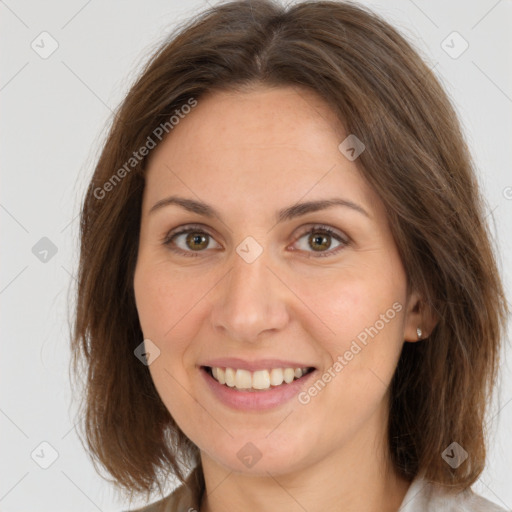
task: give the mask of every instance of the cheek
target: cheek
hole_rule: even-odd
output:
[[[134,289],[137,309],[144,338],[149,339],[159,347],[160,354],[149,367],[152,379],[161,398],[175,420],[180,424],[186,421],[187,415],[193,407],[188,393],[184,391],[183,386],[188,387],[186,370],[184,360],[199,324],[194,315],[198,310],[193,308],[204,292],[191,284],[190,278],[180,278],[180,272],[175,269],[170,270],[168,264],[156,261],[146,261],[140,258],[134,276]]]
[[[155,271],[151,266],[141,263],[140,258],[135,270],[134,281],[134,288],[136,305],[142,330],[145,338],[160,338],[160,332],[166,320],[167,315],[162,315],[164,306],[167,301],[173,299],[163,294],[166,288],[161,280],[161,273]]]
[[[180,350],[191,336],[189,330],[198,324],[194,320],[194,305],[198,303],[203,292],[191,283],[190,276],[182,278],[176,269],[170,270],[165,264],[157,263],[147,264],[141,262],[137,266],[134,278],[134,287],[137,309],[142,330],[145,338],[149,338],[157,344],[161,350]]]
[[[403,327],[405,295],[405,282],[402,282],[400,272],[389,270],[391,278],[383,279],[383,269],[378,268],[378,272],[371,269],[344,268],[340,270],[334,278],[332,274],[321,279],[315,279],[314,286],[309,281],[304,281],[298,289],[298,293],[314,314],[307,317],[311,319],[311,324],[308,328],[327,355],[326,366],[330,367],[339,357],[343,357],[343,373],[353,379],[366,379],[369,374],[369,368],[382,376],[384,380],[391,376],[396,364],[403,340]]]
[[[395,301],[402,299],[401,287],[392,282],[373,277],[370,271],[357,271],[353,269],[342,269],[323,278],[318,276],[313,280],[305,280],[298,285],[298,294],[315,315],[317,320],[324,324],[325,328],[322,332],[330,332],[332,339],[340,336],[345,339],[349,335],[356,335],[359,330],[374,323]]]
[[[386,393],[396,368],[402,344],[401,332],[403,328],[404,300],[402,285],[398,282],[380,280],[369,272],[359,273],[354,272],[341,272],[336,279],[325,279],[313,287],[309,284],[300,291],[311,308],[321,319],[311,320],[310,330],[316,322],[315,342],[320,346],[324,355],[324,364],[318,379],[305,389],[299,398],[301,404],[305,404],[305,411],[315,410],[314,416],[321,419],[322,425],[344,425],[332,434],[332,438],[337,438],[339,442],[345,442],[378,412],[384,414]],[[318,326],[323,324],[327,325],[334,333],[324,327],[320,332]]]

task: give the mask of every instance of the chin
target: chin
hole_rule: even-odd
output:
[[[230,471],[255,476],[264,476],[268,478],[268,474],[276,475],[289,473],[308,465],[312,462],[304,451],[307,446],[298,440],[292,441],[288,435],[286,443],[279,439],[264,438],[269,433],[268,429],[261,437],[241,436],[234,439],[228,437],[224,446],[217,444],[213,450],[208,450],[208,456]],[[315,450],[312,445],[311,450]]]

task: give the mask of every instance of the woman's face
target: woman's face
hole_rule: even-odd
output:
[[[406,277],[387,222],[383,204],[361,176],[355,164],[337,148],[347,136],[326,104],[311,91],[286,87],[239,93],[219,92],[200,98],[196,107],[174,127],[171,134],[150,154],[143,200],[140,239],[134,282],[136,305],[150,360],[149,370],[159,394],[177,424],[211,462],[236,471],[279,474],[309,466],[331,456],[355,457],[385,440],[389,387],[404,340],[415,341],[418,322],[414,307],[415,295],[406,295]],[[295,373],[285,368],[315,368],[292,382]],[[346,202],[325,207],[314,202],[341,199]],[[218,379],[229,382],[221,385],[204,368],[213,366]],[[188,202],[159,203],[173,195]],[[242,390],[249,385],[262,389]],[[189,233],[175,234],[189,228]]]

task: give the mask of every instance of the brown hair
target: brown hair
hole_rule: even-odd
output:
[[[398,472],[409,481],[422,469],[427,479],[460,489],[468,488],[479,476],[485,464],[484,416],[496,380],[504,321],[508,312],[469,152],[450,101],[430,69],[401,35],[376,15],[350,3],[329,1],[305,2],[285,7],[267,0],[231,2],[209,9],[180,28],[150,59],[116,113],[81,210],[81,241],[76,311],[72,343],[74,373],[85,377],[86,395],[83,400],[85,437],[95,465],[98,461],[114,478],[114,483],[131,493],[150,491],[171,473],[184,481],[184,468],[198,461],[198,449],[180,430],[158,396],[148,369],[133,354],[143,339],[134,299],[133,278],[136,263],[146,157],[131,169],[126,164],[136,150],[146,144],[149,136],[181,106],[207,92],[230,89],[238,92],[253,85],[306,87],[315,92],[334,110],[348,133],[356,134],[367,147],[357,160],[360,171],[385,204],[391,227],[408,279],[408,290],[417,290],[440,321],[425,341],[405,344],[391,385],[389,436],[392,460]],[[470,456],[458,469],[452,469],[440,455],[455,440]]]

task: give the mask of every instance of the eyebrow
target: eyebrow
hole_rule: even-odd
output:
[[[334,198],[298,203],[289,207],[279,210],[276,214],[276,222],[280,223],[314,212],[338,206],[348,207],[370,218],[368,212],[360,205],[349,200],[335,197]],[[212,206],[200,201],[176,196],[170,196],[158,201],[153,205],[149,211],[150,214],[168,205],[176,205],[180,206],[188,211],[210,218],[218,217],[222,222],[222,217],[218,211]]]

